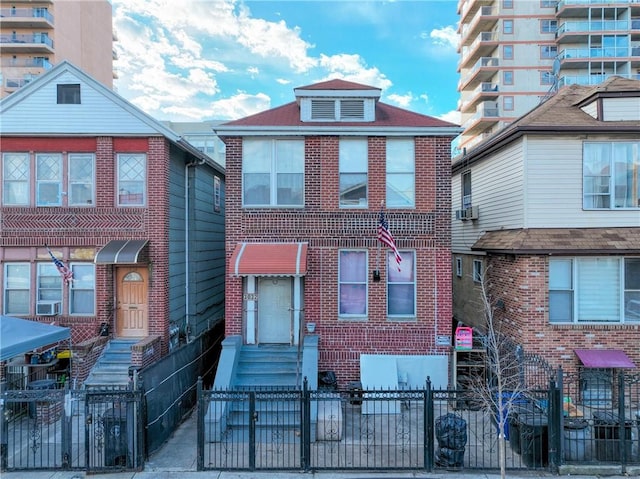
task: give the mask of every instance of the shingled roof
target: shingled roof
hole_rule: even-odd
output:
[[[545,228],[500,230],[485,232],[472,247],[472,250],[506,254],[619,254],[623,252],[627,254],[640,254],[640,236],[637,228],[629,227],[622,227],[618,228]]]

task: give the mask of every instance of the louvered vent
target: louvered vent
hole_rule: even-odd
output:
[[[364,119],[364,100],[342,100],[340,103],[340,116],[342,120],[347,119],[357,119],[361,120]]]
[[[311,118],[314,120],[335,120],[335,104],[334,100],[312,100],[311,105]]]

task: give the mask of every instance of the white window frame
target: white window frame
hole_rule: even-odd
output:
[[[70,263],[69,267],[73,273],[73,280],[70,284],[69,293],[69,314],[73,316],[95,316],[96,308],[96,281],[95,266],[93,263],[80,262],[76,263]],[[92,295],[91,311],[76,311],[75,296],[77,294],[88,293]],[[87,280],[87,275],[82,273],[82,269],[88,269],[91,271],[90,278]]]
[[[36,187],[36,206],[49,206],[51,207],[62,206],[62,185],[63,177],[62,154],[58,153],[37,153],[35,156],[36,165],[35,169],[36,177],[35,185]]]
[[[413,138],[388,138],[386,142],[386,208],[415,208],[415,143]],[[397,200],[405,197],[406,201],[399,201]],[[392,189],[395,184],[396,188]],[[394,196],[393,192],[397,192]]]
[[[116,192],[117,198],[117,205],[123,207],[140,207],[146,205],[147,195],[147,155],[143,153],[117,153],[117,188]],[[131,176],[125,177],[131,169],[128,166],[125,168],[124,162],[130,159],[139,162],[137,166],[141,171],[135,172],[135,176]],[[140,200],[134,202],[131,196],[135,196],[140,195]],[[126,198],[130,198],[130,201],[125,201]]]
[[[471,170],[466,170],[461,175],[461,199],[462,201],[461,206],[463,210],[472,206],[472,181]]]
[[[6,315],[25,316],[31,314],[30,306],[32,302],[31,297],[31,268],[30,263],[22,262],[13,262],[9,263],[4,263],[4,268],[3,301],[3,310]],[[26,292],[26,301],[23,301],[26,307],[24,310],[16,309],[10,310],[8,306],[10,302],[8,298],[12,293],[16,293],[20,294],[20,291],[24,297]],[[15,268],[20,268],[27,273],[27,278],[17,278],[18,282],[23,284],[16,284],[14,279],[12,279],[12,274],[10,270]],[[26,283],[26,288],[24,287],[24,283]]]
[[[339,145],[339,185],[340,195],[339,200],[340,208],[368,208],[368,140],[360,138],[341,138]],[[357,203],[352,199],[345,198],[344,195],[349,191],[350,187],[362,184],[362,181],[354,183],[353,179],[361,178],[364,177],[364,197],[359,197]]]
[[[42,262],[37,263],[36,278],[36,301],[62,301],[63,291],[63,281],[60,273],[53,262]]]
[[[2,185],[3,185],[2,204],[6,206],[28,206],[30,203],[30,184],[31,180],[30,176],[30,160],[29,153],[23,152],[3,152]],[[15,193],[18,188],[15,201],[10,201],[9,195],[11,192]],[[18,162],[16,167],[11,163]],[[8,170],[12,167],[12,171]],[[13,174],[17,171],[17,175]]]
[[[387,318],[394,319],[408,318],[414,320],[417,316],[417,288],[416,265],[416,252],[413,250],[405,250],[399,251],[402,258],[401,274],[406,274],[409,270],[412,281],[391,281],[391,279],[398,271],[398,266],[396,261],[394,252],[389,249],[387,251],[387,276]],[[393,314],[390,311],[391,296],[390,289],[395,286],[401,287],[411,285],[413,289],[412,299],[413,311],[405,313]]]
[[[368,250],[346,249],[342,249],[338,251],[338,299],[337,303],[338,309],[338,315],[340,318],[351,319],[365,319],[368,315]],[[342,292],[343,286],[364,286],[365,290],[365,298],[364,313],[354,313],[344,312],[344,308],[342,302]],[[359,276],[363,279],[348,281],[342,279],[343,266],[342,262],[343,258],[343,254],[360,254],[364,255],[364,271],[361,271]]]
[[[305,175],[304,140],[294,139],[268,139],[248,138],[243,140],[242,189],[242,195],[243,207],[268,208],[280,207],[287,208],[304,208],[305,196]],[[300,200],[296,202],[284,202],[278,198],[280,181],[284,180],[287,176],[299,176]],[[247,189],[250,184],[250,178],[261,176],[268,178],[267,191],[268,198],[264,202],[248,201]],[[280,159],[280,146],[287,148]],[[256,158],[256,155],[263,155],[263,158]],[[289,159],[284,153],[290,154]]]
[[[455,266],[456,276],[460,278],[463,276],[463,261],[462,257],[456,257],[455,260]]]
[[[68,206],[83,206],[90,207],[95,205],[95,155],[91,153],[69,153],[67,161],[68,163],[68,190]],[[75,162],[84,161],[90,163],[90,174],[85,177],[76,176],[81,170]],[[81,195],[75,194],[76,187],[82,188],[89,192],[87,195]],[[82,196],[84,202],[78,197]]]
[[[483,264],[483,260],[481,259],[474,259],[473,262],[473,281],[476,283],[481,283],[483,280],[484,271]]]

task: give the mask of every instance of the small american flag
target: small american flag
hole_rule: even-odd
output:
[[[45,246],[53,262],[62,276],[63,280],[66,284],[70,284],[73,280],[73,272],[69,268],[65,266],[63,262],[55,257],[53,253],[46,244]]]
[[[394,238],[388,227],[388,223],[385,217],[384,211],[382,208],[379,215],[378,232],[378,240],[384,244],[391,248],[394,253],[395,258],[398,268],[399,272],[402,259],[400,255],[396,246]]]

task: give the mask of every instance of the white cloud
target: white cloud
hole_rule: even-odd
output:
[[[395,94],[391,94],[385,97],[389,102],[403,108],[407,109],[410,105],[414,99],[413,95],[410,93],[403,95]]]
[[[429,35],[432,40],[434,44],[456,50],[459,42],[459,36],[456,30],[453,26],[448,26],[441,28],[432,30]]]
[[[392,82],[377,68],[368,67],[360,56],[356,54],[341,54],[329,56],[322,54],[318,65],[329,72],[323,79],[337,78],[373,86],[378,87],[384,90],[392,86]]]
[[[461,125],[461,116],[459,111],[453,110],[446,113],[438,116],[439,119],[453,123],[457,125]]]

